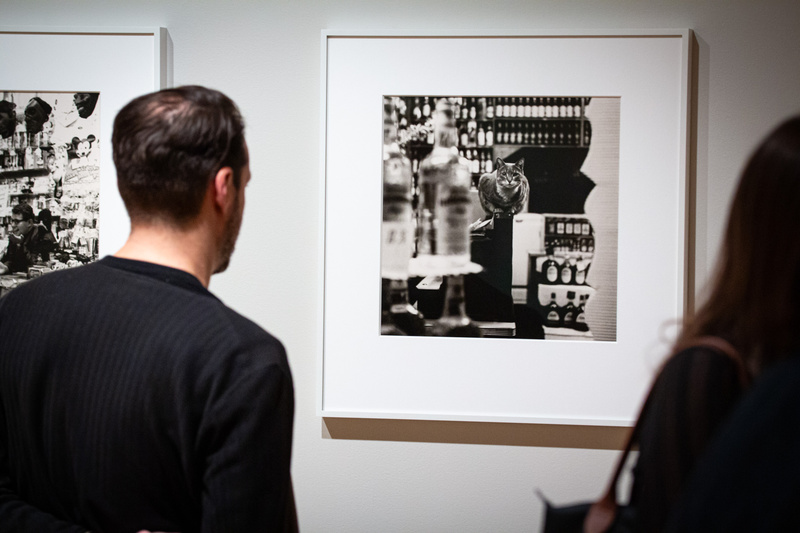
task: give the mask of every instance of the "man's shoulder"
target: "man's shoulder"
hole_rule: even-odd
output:
[[[285,350],[281,341],[276,337],[252,320],[244,316],[221,302],[217,301],[217,309],[220,314],[219,318],[225,326],[223,330],[233,344],[245,351],[267,352],[285,359]]]

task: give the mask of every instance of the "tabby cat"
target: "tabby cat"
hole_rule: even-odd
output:
[[[491,218],[495,213],[508,214],[517,214],[526,206],[529,192],[529,183],[523,172],[524,158],[520,159],[517,163],[505,163],[501,158],[497,158],[495,170],[491,173],[485,173],[480,178],[478,186],[479,196],[482,207],[487,214],[487,218]]]

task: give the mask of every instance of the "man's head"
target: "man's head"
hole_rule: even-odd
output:
[[[45,123],[49,118],[52,108],[49,104],[39,97],[34,97],[29,102],[25,110],[25,115],[26,131],[33,134],[41,132]]]
[[[36,224],[36,219],[32,207],[26,204],[17,204],[12,209],[12,213],[11,222],[14,232],[21,235],[27,235]]]
[[[75,105],[81,118],[87,118],[94,112],[100,93],[94,92],[92,93],[74,93],[73,100]]]
[[[237,107],[228,97],[217,91],[197,86],[186,86],[152,93],[134,99],[121,110],[115,119],[112,141],[119,190],[133,223],[161,222],[178,228],[188,226],[199,214],[210,183],[221,168],[230,167],[233,171],[233,179],[236,189],[241,188],[242,175],[248,162],[243,120]]]
[[[14,132],[16,128],[16,117],[15,104],[6,100],[2,100],[0,103],[0,138],[6,138],[11,136]]]

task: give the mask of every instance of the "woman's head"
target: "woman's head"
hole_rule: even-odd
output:
[[[800,116],[788,120],[773,130],[751,156],[741,176],[731,207],[716,272],[708,300],[686,327],[681,341],[687,341],[697,334],[720,334],[729,336],[749,360],[753,369],[760,369],[783,356],[800,338],[800,332],[794,331],[800,319],[800,193]]]

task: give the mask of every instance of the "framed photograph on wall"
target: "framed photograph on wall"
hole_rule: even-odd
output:
[[[629,425],[668,346],[661,333],[679,322],[687,301],[685,240],[691,31],[660,31],[526,34],[520,33],[373,34],[325,31],[322,36],[322,225],[321,324],[318,396],[319,416],[609,425]]]
[[[0,274],[0,290],[7,291],[26,280],[54,269],[67,268],[91,261],[120,247],[128,234],[128,217],[117,191],[111,146],[112,123],[119,109],[134,97],[171,85],[171,45],[165,28],[136,28],[109,31],[94,29],[34,28],[0,28],[0,97],[0,257],[7,258]],[[25,210],[33,212],[35,225],[27,221],[16,222],[25,217]],[[81,60],[64,60],[67,56]]]

